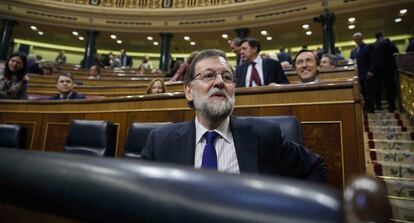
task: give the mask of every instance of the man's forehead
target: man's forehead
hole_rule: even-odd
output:
[[[300,54],[299,54],[297,58],[300,59],[307,58],[312,57],[310,58],[314,58],[314,56],[312,52],[304,52]]]
[[[199,61],[196,65],[196,69],[199,69],[205,66],[229,66],[229,65],[226,59],[220,56],[221,57],[212,57],[203,59]]]
[[[58,80],[59,81],[64,81],[68,80],[72,81],[72,79],[68,77],[64,76],[60,76]]]

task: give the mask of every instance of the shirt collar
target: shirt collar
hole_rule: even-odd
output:
[[[251,62],[255,62],[257,64],[261,65],[262,63],[262,59],[260,55],[259,55]]]
[[[230,140],[231,134],[229,128],[230,118],[229,116],[213,131],[215,131],[223,138],[228,142],[232,142]],[[204,127],[198,120],[198,119],[197,115],[195,119],[196,137],[196,144],[199,143],[205,133],[209,130]]]

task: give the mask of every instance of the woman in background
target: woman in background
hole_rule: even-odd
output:
[[[164,93],[166,92],[166,88],[165,84],[163,80],[159,78],[154,78],[149,84],[146,91],[146,94],[157,94]]]
[[[27,99],[27,84],[28,78],[25,71],[27,64],[27,60],[26,55],[19,53],[12,53],[6,62],[5,68],[3,73],[0,77],[0,99]]]

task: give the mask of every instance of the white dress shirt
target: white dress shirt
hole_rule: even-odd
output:
[[[260,77],[261,84],[264,85],[263,66],[263,61],[261,57],[259,56],[258,56],[251,62],[255,62],[256,63],[255,67],[258,72],[258,73]],[[252,68],[252,64],[249,64],[246,75],[245,84],[246,87],[249,87],[250,80],[251,76]],[[253,80],[252,87],[257,86],[255,82]]]
[[[233,173],[240,173],[239,168],[238,162],[233,139],[232,134],[230,130],[230,119],[228,116],[220,125],[217,129],[214,129],[219,135],[214,143],[217,155],[217,165],[218,171],[222,172]],[[203,153],[206,142],[205,138],[203,136],[208,130],[199,122],[197,117],[195,118],[196,140],[195,157],[194,164],[195,168],[201,168]]]

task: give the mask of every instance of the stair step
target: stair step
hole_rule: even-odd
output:
[[[409,151],[405,150],[382,150],[373,149],[369,150],[371,161],[374,161],[396,162],[403,164],[414,164],[414,152]]]
[[[365,132],[412,132],[414,131],[413,127],[409,126],[410,127],[402,126],[364,126]]]
[[[414,140],[414,133],[412,132],[369,132],[364,134],[364,140],[380,139],[395,140]]]
[[[389,197],[390,196],[399,197],[403,197],[407,198],[414,199],[414,180],[406,179],[402,178],[384,177],[378,177],[383,179],[386,184]]]
[[[393,220],[394,219],[405,221],[412,222],[414,221],[414,200],[407,199],[401,198],[394,198],[390,197],[389,199],[391,206],[393,216]]]
[[[414,152],[414,141],[410,140],[392,140],[378,139],[375,139],[371,140],[367,141],[369,142],[365,142],[365,148],[373,149],[386,150],[407,150],[413,152]]]
[[[365,120],[364,123],[365,127],[366,125],[373,126],[371,125],[378,126],[390,126],[388,125],[397,126],[407,126],[408,123],[404,123],[402,120],[396,119],[368,119],[370,120]]]
[[[393,162],[381,161],[372,161],[373,172],[374,172],[376,176],[381,176],[396,177],[401,178],[414,179],[414,165],[410,164],[406,164]],[[368,168],[371,165],[367,165]]]

